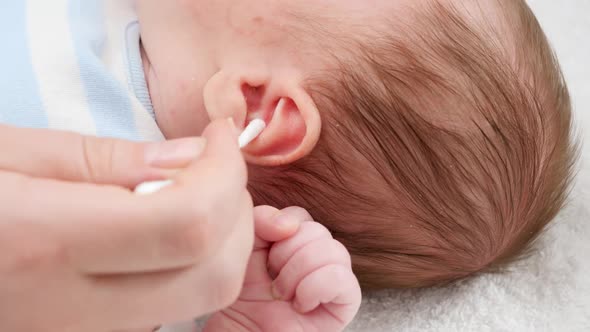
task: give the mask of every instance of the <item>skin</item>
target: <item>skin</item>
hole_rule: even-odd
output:
[[[244,159],[263,164],[282,164],[301,158],[314,147],[321,128],[317,109],[301,84],[307,71],[317,69],[317,64],[303,61],[305,57],[292,51],[298,47],[281,45],[282,37],[271,32],[283,23],[273,18],[277,7],[261,2],[209,1],[201,5],[215,13],[207,23],[205,14],[198,17],[192,1],[138,1],[144,29],[147,78],[162,128],[169,139],[199,135],[206,139],[186,139],[157,144],[141,144],[49,131],[0,127],[0,175],[2,206],[0,210],[0,242],[4,254],[0,259],[0,328],[9,331],[112,331],[184,320],[222,309],[233,303],[240,294],[253,242],[253,207],[247,191]],[[251,115],[269,118],[279,98],[289,98],[289,105],[264,135],[242,156],[235,142],[236,132],[226,121],[209,122],[229,117],[241,128]],[[289,243],[307,228],[302,226],[294,235],[279,237],[262,233],[253,263],[266,259],[272,263],[273,241]],[[143,181],[165,179],[175,177],[176,185],[152,196],[138,198],[129,191]],[[303,314],[291,306],[291,302],[304,304],[307,311],[318,299],[294,297],[281,300],[280,313],[312,325],[314,314]],[[343,326],[356,311],[358,292],[351,280],[353,291],[336,289],[333,294],[347,293],[350,311],[341,317]],[[210,54],[222,54],[221,46],[229,48],[236,40],[244,40],[236,51],[253,50],[240,56],[212,58]],[[241,87],[245,84],[251,87],[264,87],[264,93],[253,93],[251,100],[245,100]],[[228,21],[233,29],[217,41],[212,36]],[[339,266],[348,272],[345,257],[341,252],[329,257]],[[290,294],[299,282],[284,279],[285,294]],[[237,14],[251,9],[260,11],[250,20]],[[295,125],[298,129],[292,135],[282,136],[275,134]],[[264,276],[265,270],[249,268],[248,276]],[[262,44],[278,53],[254,52]],[[331,302],[323,298],[326,303],[310,312],[320,313]],[[198,30],[187,24],[196,21],[204,23]],[[220,20],[231,6],[233,14]],[[190,66],[174,67],[173,63],[184,63]],[[182,56],[169,62],[171,54]],[[326,237],[321,243],[334,243]],[[258,35],[261,25],[266,33]],[[254,314],[251,322],[259,322]],[[274,303],[267,298],[265,305]],[[213,320],[209,328],[216,328]]]
[[[252,202],[246,188],[246,167],[236,142],[237,131],[227,120],[220,120],[209,125],[201,139],[188,139],[157,144],[140,144],[44,130],[22,129],[0,126],[0,147],[4,152],[0,158],[0,200],[0,250],[0,328],[7,331],[107,331],[156,325],[162,322],[180,321],[221,309],[233,303],[240,293],[254,239]],[[136,196],[129,190],[142,181],[160,179],[179,166],[186,169],[175,176],[176,185],[152,196]]]
[[[238,300],[229,308],[214,315],[207,323],[204,332],[225,331],[341,331],[352,321],[358,310],[361,302],[360,286],[351,268],[350,255],[344,246],[334,239],[326,228],[313,220],[306,211],[300,208],[289,208],[279,211],[267,205],[255,209],[256,239],[254,250],[249,262],[243,289]]]
[[[293,1],[178,0],[169,1],[141,0],[137,5],[142,34],[144,68],[159,126],[168,139],[199,135],[210,120],[231,117],[239,128],[244,128],[252,118],[263,118],[268,124],[267,129],[243,152],[247,162],[255,165],[274,166],[291,163],[307,155],[317,144],[321,130],[320,112],[305,87],[306,79],[313,73],[330,68],[330,64],[322,59],[316,51],[318,42],[300,35],[293,35],[293,27],[301,23],[289,12],[311,17],[318,12],[329,12],[335,17],[321,22],[323,27],[346,34],[358,32],[350,28],[376,14],[375,5],[388,3],[384,1],[360,2],[356,1],[310,0]],[[273,214],[270,208],[265,208],[257,214],[257,243],[250,261],[243,290],[238,301],[228,309],[213,316],[207,326],[207,331],[340,331],[352,320],[360,304],[360,289],[350,266],[350,256],[341,244],[334,240],[326,229],[314,222],[302,223],[298,231],[278,238],[266,235],[259,224]],[[299,221],[313,220],[307,213],[298,213]],[[276,109],[281,98],[287,100],[285,108]]]
[[[142,30],[142,42],[146,75],[159,126],[168,139],[199,135],[210,120],[231,117],[239,128],[244,128],[250,118],[263,118],[268,124],[267,130],[245,150],[245,157],[250,164],[279,165],[292,162],[303,157],[311,151],[317,143],[321,129],[321,121],[318,109],[303,85],[309,71],[318,71],[322,65],[294,51],[299,46],[282,39],[287,31],[279,17],[280,13],[275,2],[195,1],[173,1],[141,0],[137,7]],[[288,101],[287,106],[280,112],[274,112],[281,97]]]

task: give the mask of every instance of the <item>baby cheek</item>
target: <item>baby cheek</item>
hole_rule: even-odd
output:
[[[196,81],[190,78],[187,80],[182,80],[175,84],[175,88],[173,87],[171,92],[168,96],[169,100],[163,102],[165,109],[160,109],[157,113],[158,124],[165,135],[167,139],[172,139],[190,136],[200,136],[206,126],[210,121],[204,109],[202,91],[195,83]]]

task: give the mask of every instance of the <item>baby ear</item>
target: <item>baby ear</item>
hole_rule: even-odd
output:
[[[306,156],[314,149],[318,142],[321,130],[321,118],[318,110],[310,95],[300,86],[292,86],[287,88],[274,90],[273,87],[257,87],[249,94],[245,93],[248,106],[247,122],[257,118],[265,121],[267,126],[257,139],[244,149],[245,156],[249,163],[265,166],[277,166],[292,163]]]
[[[246,75],[237,75],[236,71],[220,70],[208,80],[203,90],[203,98],[206,111],[211,121],[218,119],[229,118],[233,118],[236,126],[243,129],[248,115],[248,111],[249,107],[247,97],[244,92],[244,88],[248,86],[263,86],[267,84],[267,78],[263,72],[253,72]]]
[[[238,127],[244,129],[252,119],[262,119],[267,125],[263,132],[243,150],[246,159],[249,163],[265,166],[277,166],[292,163],[308,155],[316,147],[321,131],[321,118],[318,110],[310,94],[296,81],[262,75],[262,73],[237,76],[232,76],[219,72],[207,84],[204,90],[204,99],[208,114],[211,119],[232,117]]]

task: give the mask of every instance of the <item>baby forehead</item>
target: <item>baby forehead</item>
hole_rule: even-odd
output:
[[[509,13],[515,10],[522,0],[475,0],[467,1],[445,0],[377,0],[364,1],[346,0],[342,1],[328,0],[316,0],[313,4],[294,12],[300,14],[296,18],[302,18],[308,22],[312,19],[312,23],[321,23],[316,25],[316,33],[326,32],[332,35],[355,33],[358,38],[371,38],[378,37],[384,33],[397,34],[402,37],[405,31],[415,29],[427,30],[437,29],[438,24],[429,21],[454,21],[458,18],[467,21],[472,28],[479,27],[483,30],[488,31],[490,36],[505,36],[512,35],[515,30],[510,23]]]

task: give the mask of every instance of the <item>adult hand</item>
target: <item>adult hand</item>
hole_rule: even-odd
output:
[[[224,308],[235,301],[240,292],[253,241],[252,201],[246,189],[246,166],[238,147],[236,129],[226,121],[216,121],[209,126],[202,139],[189,139],[159,144],[145,144],[86,137],[68,133],[0,127],[0,234],[0,331],[106,331],[137,328],[184,320]],[[167,178],[185,166],[185,171],[174,175],[175,184],[153,195],[136,196],[129,189],[142,182]]]

